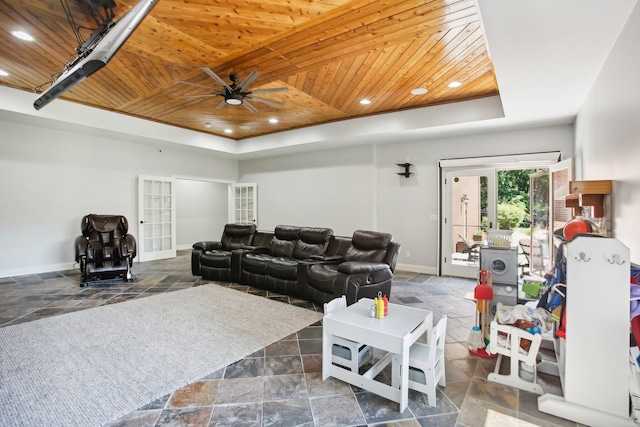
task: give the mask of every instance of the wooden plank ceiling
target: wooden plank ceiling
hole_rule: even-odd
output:
[[[160,0],[157,5],[107,66],[61,97],[67,100],[193,130],[239,139],[357,117],[496,95],[498,88],[474,0],[288,0],[266,2],[261,0]],[[10,75],[0,78],[0,84],[29,91],[46,89],[51,80],[75,54],[76,40],[58,0],[0,0],[0,67]],[[254,70],[262,73],[249,89],[288,87],[289,92],[263,94],[262,97],[284,102],[283,108],[256,102],[251,103],[260,111],[253,113],[241,105],[215,109],[222,99],[218,97],[188,99],[183,96],[212,93],[205,89],[178,83],[182,80],[218,89],[219,85],[200,69],[208,66],[227,82],[230,73],[237,74],[241,80]],[[69,0],[77,24],[95,28],[95,24],[75,0]],[[138,1],[134,0],[116,0],[116,19]],[[25,42],[9,34],[14,29],[25,30],[35,37],[35,42]],[[411,95],[413,88],[429,89],[425,95]],[[455,89],[447,87],[453,80],[463,84]],[[359,104],[364,97],[372,101],[368,106]],[[92,30],[83,30],[84,38],[88,37]],[[270,118],[278,118],[278,124],[269,123]]]

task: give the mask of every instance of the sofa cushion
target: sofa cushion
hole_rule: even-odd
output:
[[[346,261],[384,262],[389,244],[391,243],[392,237],[390,234],[370,231],[365,231],[359,230],[354,232],[352,239],[352,246],[348,249],[344,257]]]
[[[295,246],[295,241],[281,240],[274,237],[271,241],[269,245],[269,253],[277,257],[291,257],[293,253],[293,250]]]
[[[267,261],[267,274],[272,277],[287,280],[297,280],[297,272],[298,262],[296,259],[283,257],[274,257]]]
[[[317,228],[305,227],[300,229],[299,235],[293,251],[293,257],[297,259],[307,259],[314,255],[319,255],[324,253],[327,248],[330,239],[333,234],[333,230],[326,228]]]
[[[231,252],[227,251],[207,251],[201,255],[200,260],[201,265],[209,267],[220,268],[230,268],[231,262]]]
[[[333,294],[333,283],[338,273],[337,270],[339,264],[317,264],[312,266],[311,266],[307,272],[307,284],[316,289],[325,293]]]
[[[280,225],[275,228],[274,236],[269,244],[269,253],[275,257],[291,257],[301,228],[292,226]]]
[[[253,236],[256,230],[255,224],[226,224],[221,239],[222,247],[226,250],[238,249],[244,246],[249,246],[252,242]]]
[[[242,269],[246,271],[251,273],[265,275],[267,270],[267,263],[272,257],[271,255],[263,253],[255,253],[247,252],[242,258]]]

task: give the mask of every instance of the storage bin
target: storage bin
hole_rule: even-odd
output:
[[[511,247],[511,242],[512,230],[501,230],[489,229],[488,232],[487,243],[489,247]]]

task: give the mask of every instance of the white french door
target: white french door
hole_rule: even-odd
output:
[[[238,223],[253,223],[257,225],[257,184],[253,183],[237,183],[232,185],[234,194],[233,201],[234,199],[233,216],[233,222]]]
[[[560,152],[540,152],[542,153],[514,154],[500,156],[473,158],[445,159],[440,161],[441,173],[441,205],[439,271],[441,275],[475,278],[479,267],[479,260],[474,251],[464,250],[470,246],[486,243],[486,231],[490,228],[498,229],[498,194],[506,189],[497,187],[499,172],[515,169],[545,169],[557,163],[560,157]],[[563,163],[562,171],[558,175],[566,173],[567,163]],[[551,172],[552,182],[561,180],[555,180],[556,173]],[[549,203],[553,203],[558,198],[551,196]],[[554,206],[549,207],[555,211]]]
[[[441,230],[441,275],[473,278],[477,276],[479,265],[479,246],[486,237],[486,228],[492,228],[496,222],[496,170],[491,168],[483,169],[443,170],[442,179],[443,196]]]
[[[139,208],[139,221],[138,254],[140,262],[176,257],[176,246],[175,191],[173,178],[145,176],[140,175],[139,180],[138,204]]]

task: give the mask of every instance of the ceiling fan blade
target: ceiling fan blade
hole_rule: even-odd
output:
[[[252,105],[245,99],[244,100],[242,105],[250,111],[254,113],[256,113],[258,112],[257,108],[256,108]]]
[[[280,87],[278,88],[271,88],[261,89],[251,90],[250,92],[254,94],[273,93],[284,92],[288,92],[288,88],[286,87]]]
[[[260,73],[254,70],[237,86],[238,91],[239,90],[245,88],[252,84],[260,75]]]
[[[225,106],[226,105],[226,101],[224,98],[216,107],[215,109],[219,109]]]
[[[181,96],[181,98],[186,99],[202,98],[209,97],[222,96],[219,94],[203,94],[201,95],[189,95]]]
[[[277,101],[265,98],[252,96],[249,98],[255,101],[260,102],[280,107],[284,106],[284,102]]]
[[[206,89],[211,90],[218,90],[212,87],[199,84],[193,83],[186,81],[178,80],[174,80],[178,83],[189,85]]]
[[[230,91],[228,92],[233,92],[233,91],[229,85],[212,71],[210,68],[206,67],[201,67],[201,69],[217,82]]]

